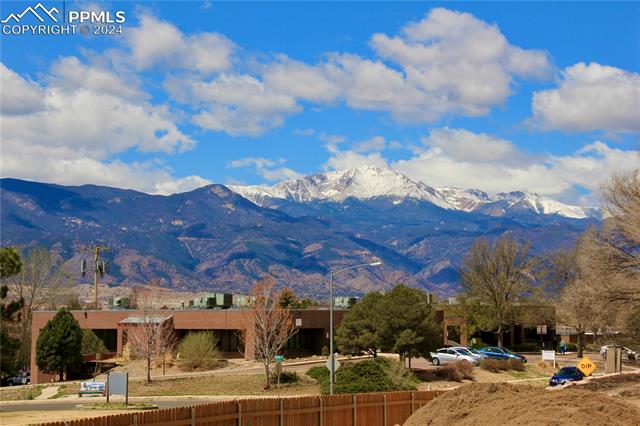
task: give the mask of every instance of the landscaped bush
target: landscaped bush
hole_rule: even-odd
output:
[[[299,383],[300,378],[296,372],[282,371],[280,374],[280,384],[284,384]],[[271,383],[278,383],[278,375],[275,371],[271,373]]]
[[[474,342],[471,347],[474,349],[480,349],[484,348],[488,346],[487,344],[482,342],[483,341],[477,340],[479,341]]]
[[[566,351],[569,352],[577,352],[577,345],[573,343],[567,343],[566,346]]]
[[[309,369],[306,373],[306,375],[318,381],[320,381],[324,379],[328,380],[329,376],[329,370],[324,366],[316,366],[318,367],[313,367]]]
[[[425,382],[438,381],[452,381],[461,382],[463,379],[474,380],[474,368],[472,364],[464,360],[451,364],[445,364],[444,366],[428,370],[415,370],[414,373],[418,379]]]
[[[507,359],[507,365],[508,363],[509,370],[519,371],[523,371],[525,370],[525,366],[523,362],[519,360],[510,358],[512,359]]]
[[[179,353],[178,364],[182,370],[209,369],[217,367],[218,363],[219,352],[217,348],[217,339],[213,333],[209,331],[202,331],[200,332],[190,332],[180,343],[178,347],[178,355]]]
[[[493,372],[506,371],[511,370],[520,371],[524,371],[525,369],[524,363],[519,360],[513,359],[487,359],[482,359],[480,367],[485,370]]]
[[[381,357],[353,363],[344,363],[336,372],[336,380],[333,393],[351,393],[402,390],[416,390],[416,380],[412,373],[406,369],[398,362]],[[321,387],[323,393],[329,393],[329,370],[325,367],[313,367],[305,374],[317,380]]]

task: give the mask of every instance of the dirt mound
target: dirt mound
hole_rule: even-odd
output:
[[[640,411],[624,402],[586,389],[570,388],[559,391],[551,391],[524,385],[513,385],[502,383],[475,383],[462,386],[433,400],[416,412],[405,422],[405,426],[493,425],[627,425],[640,426]]]

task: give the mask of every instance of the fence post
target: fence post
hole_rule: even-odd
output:
[[[357,410],[356,399],[356,395],[354,394],[352,398],[353,404],[353,426],[357,426]]]
[[[280,399],[280,426],[284,426],[284,406],[283,399]]]
[[[242,416],[241,418],[242,413],[241,406],[241,402],[238,401],[238,411],[237,409],[238,417],[238,426],[242,426],[242,421],[241,423]]]
[[[415,413],[414,412],[414,393],[412,392],[410,393],[411,397],[411,414]]]
[[[323,402],[322,397],[319,397],[319,426],[323,426]]]
[[[195,407],[191,407],[191,426],[195,426],[196,424],[196,416]]]
[[[383,394],[383,426],[387,426],[387,401],[386,394]]]
[[[136,426],[138,425],[138,414],[133,414],[133,425]]]

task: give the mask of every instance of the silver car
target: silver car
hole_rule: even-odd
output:
[[[470,352],[466,348],[460,347],[455,347],[451,348],[443,348],[439,349],[435,352],[430,353],[432,360],[433,365],[439,365],[458,362],[463,360],[475,365],[479,365],[479,360]]]

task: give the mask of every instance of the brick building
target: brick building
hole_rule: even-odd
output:
[[[246,359],[254,359],[254,323],[252,311],[247,309],[187,309],[183,310],[162,310],[162,316],[170,319],[174,331],[180,338],[192,331],[210,330],[214,332],[219,340],[219,348],[225,357],[242,356]],[[80,310],[71,312],[83,329],[91,329],[102,339],[109,352],[121,354],[127,340],[127,336],[136,323],[135,318],[143,314],[140,310]],[[287,344],[286,351],[287,356],[304,356],[321,353],[323,346],[328,346],[329,320],[329,312],[327,308],[317,308],[317,309],[293,310],[292,315],[298,331]],[[37,311],[33,313],[31,351],[31,383],[47,382],[56,376],[40,372],[35,362],[36,342],[40,331],[55,314],[55,311]],[[334,313],[334,324],[338,326],[346,310],[336,309]],[[238,332],[245,333],[247,343],[243,346],[238,337]]]

